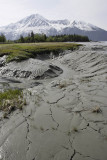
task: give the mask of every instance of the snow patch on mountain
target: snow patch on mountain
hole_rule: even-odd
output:
[[[99,28],[89,23],[88,23],[81,21],[74,21],[71,23],[71,27],[74,28],[75,27],[81,30],[90,31],[94,31],[99,30]]]

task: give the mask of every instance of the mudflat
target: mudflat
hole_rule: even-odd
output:
[[[0,159],[3,160],[107,160],[107,42],[89,42],[87,43],[82,43],[78,50],[72,51],[65,51],[67,54],[62,54],[56,57],[50,57],[50,59],[35,59],[31,58],[21,62],[12,62],[5,64],[6,55],[0,58],[0,88],[1,92],[5,88],[18,88],[23,89],[24,98],[26,99],[26,106],[23,107],[23,110],[16,110],[9,115],[8,119],[4,119],[2,110],[0,113]]]

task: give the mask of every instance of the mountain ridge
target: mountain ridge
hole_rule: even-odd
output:
[[[26,17],[15,23],[11,23],[11,24],[1,27],[0,28],[0,33],[3,33],[6,37],[9,40],[15,40],[19,38],[20,36],[21,35],[26,36],[32,31],[35,33],[46,34],[47,36],[51,35],[66,34],[75,34],[84,35],[88,36],[90,40],[99,41],[103,41],[107,40],[107,31],[89,23],[84,22],[82,21],[78,21],[74,20],[73,22],[67,19],[59,20],[49,20],[45,18],[39,14],[33,14],[31,15]]]

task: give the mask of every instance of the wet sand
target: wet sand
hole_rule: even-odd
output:
[[[43,61],[31,59],[23,63],[22,68],[19,69],[19,64],[10,63],[7,67],[5,65],[0,68],[0,76],[2,77],[0,80],[0,89],[12,87],[15,88],[23,88],[24,95],[27,100],[27,104],[22,111],[17,110],[10,115],[8,119],[2,119],[2,112],[0,112],[0,159],[5,160],[107,160],[107,42],[92,42],[90,43],[83,43],[79,50],[72,52],[68,51],[68,54],[56,58]],[[31,71],[30,75],[26,77],[26,73],[30,70]],[[17,70],[14,75],[12,69]],[[49,71],[47,77],[47,70]],[[31,64],[32,61],[32,68]]]

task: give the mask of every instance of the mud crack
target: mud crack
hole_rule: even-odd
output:
[[[28,133],[29,135],[30,129],[29,128],[30,126],[28,122],[27,118],[29,118],[31,114],[29,114],[26,118],[26,115],[25,117],[23,113],[23,116],[25,119],[27,127],[26,140],[28,141],[27,152],[28,152],[30,148],[30,144],[33,142],[29,139]]]
[[[49,102],[49,104],[56,104],[57,103],[65,97],[65,93],[63,96],[54,102]]]
[[[74,157],[76,153],[75,149],[74,148],[74,152],[70,159],[71,160],[73,160]]]
[[[57,130],[59,126],[59,123],[55,120],[53,116],[52,109],[50,108],[51,115],[50,113],[50,115],[53,121],[54,122],[55,122],[57,126],[56,129]]]

